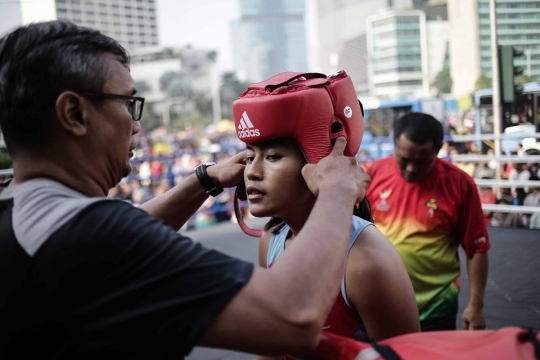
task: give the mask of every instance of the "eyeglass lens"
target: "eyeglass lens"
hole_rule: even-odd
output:
[[[129,107],[129,111],[134,121],[135,120],[139,120],[141,116],[141,103],[143,103],[139,100],[133,99],[130,103]]]

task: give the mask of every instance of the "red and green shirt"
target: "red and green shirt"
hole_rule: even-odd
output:
[[[412,282],[415,292],[420,314],[420,320],[456,315],[459,286],[460,265],[457,246],[461,245],[469,258],[475,253],[486,252],[490,247],[489,240],[477,188],[472,178],[445,160],[437,159],[430,174],[421,182],[409,183],[402,178],[393,156],[375,162],[367,171],[372,180],[367,192],[367,196],[371,203],[374,221],[377,227],[395,246],[400,253]]]

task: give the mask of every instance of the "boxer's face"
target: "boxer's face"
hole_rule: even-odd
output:
[[[408,139],[405,134],[402,134],[395,142],[395,149],[394,156],[401,175],[407,182],[418,182],[427,177],[434,165],[437,154],[434,148],[433,142],[429,142],[425,144],[417,144]]]
[[[308,188],[301,174],[301,170],[306,163],[304,156],[293,140],[287,139],[280,139],[267,142],[247,144],[247,152],[246,167],[244,176],[249,204],[249,211],[256,217],[279,216],[286,218],[307,206],[312,206],[314,196]]]

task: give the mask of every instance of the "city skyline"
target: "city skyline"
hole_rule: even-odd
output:
[[[487,12],[487,0],[448,0],[448,5],[452,10],[446,15],[446,0],[360,0],[344,2],[329,0],[305,0],[304,13],[293,15],[304,20],[294,28],[280,29],[291,34],[305,33],[292,39],[287,53],[301,52],[306,61],[293,63],[284,60],[287,56],[270,48],[289,42],[284,38],[271,46],[267,39],[252,37],[265,26],[265,19],[242,19],[239,0],[87,0],[0,0],[0,34],[25,23],[57,19],[70,19],[81,25],[95,27],[118,40],[131,52],[150,46],[184,48],[189,45],[196,49],[217,52],[216,69],[219,73],[234,72],[242,79],[251,80],[246,74],[254,64],[264,66],[263,62],[252,58],[272,58],[274,62],[284,62],[279,67],[257,72],[266,76],[277,71],[318,71],[328,74],[345,69],[351,76],[358,94],[364,96],[377,96],[373,89],[374,78],[368,70],[373,64],[373,55],[368,51],[365,19],[370,16],[378,16],[391,9],[408,11],[415,8],[426,13],[429,28],[438,22],[441,26],[433,38],[443,39],[448,32],[449,46],[428,40],[427,51],[431,60],[428,77],[424,76],[422,87],[429,92],[429,86],[441,67],[449,64],[454,85],[451,93],[459,99],[473,92],[476,80],[482,75],[490,77],[489,16]],[[537,80],[539,68],[536,40],[538,25],[533,22],[540,10],[540,1],[519,1],[497,0],[499,16],[498,22],[499,42],[510,45],[524,46],[530,57],[516,60],[521,65],[528,65],[528,73]],[[241,51],[237,49],[242,37],[234,38],[233,25],[242,21],[258,28],[243,29],[254,39]],[[398,92],[382,90],[386,97],[397,96]],[[237,62],[240,52],[251,64]],[[400,35],[391,30],[388,36],[397,39]],[[276,30],[266,29],[264,33],[272,35]],[[448,18],[448,31],[443,23]],[[444,9],[445,15],[441,16],[439,9]],[[256,82],[261,76],[252,77]],[[279,16],[271,16],[273,22]]]

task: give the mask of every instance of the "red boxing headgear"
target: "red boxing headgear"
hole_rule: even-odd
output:
[[[350,78],[343,70],[335,75],[329,77],[323,74],[315,73],[285,72],[259,83],[253,84],[233,103],[233,112],[237,135],[244,143],[256,143],[284,137],[293,138],[299,145],[309,162],[315,164],[328,155],[332,149],[332,140],[343,135],[347,139],[347,144],[344,152],[345,156],[356,156],[364,133],[363,112]],[[246,200],[243,182],[237,186],[235,198],[235,212],[239,225],[245,233],[251,236],[260,237],[264,231],[251,229],[244,223],[243,216],[238,203],[238,199]]]
[[[325,74],[313,73],[289,72],[281,73],[265,81],[251,85],[233,104],[233,111],[237,135],[245,143],[262,142],[283,137],[293,138],[299,145],[309,162],[315,164],[330,153],[332,149],[332,140],[343,135],[348,141],[344,152],[344,156],[355,156],[359,149],[363,135],[364,127],[362,110],[350,78],[343,70],[335,75],[327,77]]]

